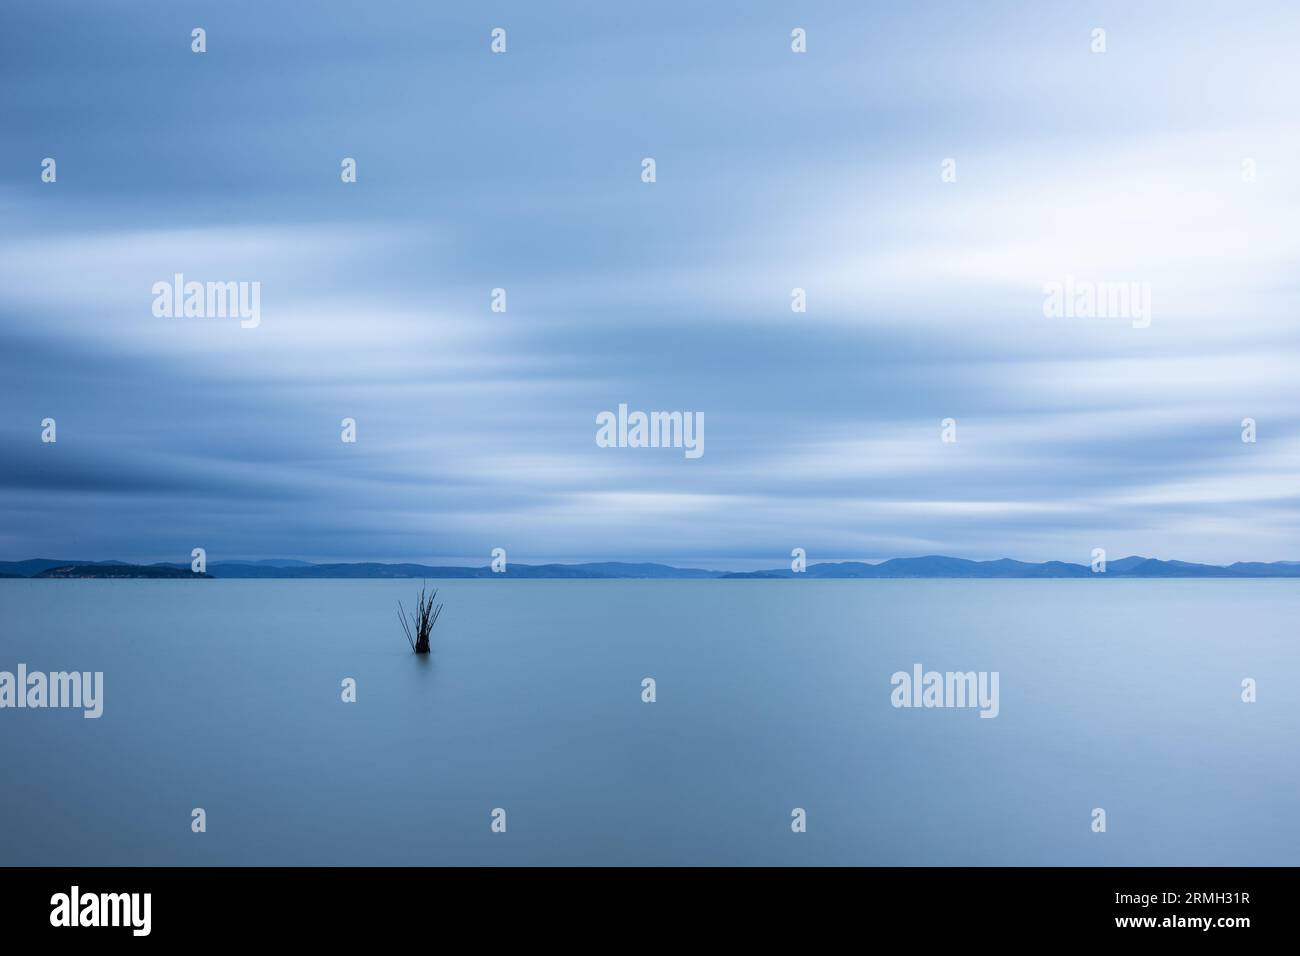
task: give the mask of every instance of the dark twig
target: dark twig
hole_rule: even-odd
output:
[[[417,611],[409,615],[410,624],[407,620],[408,615],[399,599],[399,619],[413,651],[418,654],[427,654],[430,650],[430,638],[431,632],[443,608],[443,604],[434,605],[438,589],[426,596],[425,581],[418,598]]]
[[[405,616],[404,609],[399,599],[399,621],[402,625],[410,645],[413,651],[415,650],[415,642],[411,635]]]

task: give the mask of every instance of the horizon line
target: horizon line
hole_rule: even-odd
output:
[[[265,565],[278,562],[315,567],[377,565],[480,570],[493,566],[491,556],[481,563],[452,563],[475,559],[460,557],[440,557],[432,559],[310,559],[281,556],[259,558],[245,557],[213,557],[205,555],[206,565]],[[1002,556],[994,558],[970,558],[935,551],[882,558],[830,557],[815,560],[804,552],[804,566],[847,565],[880,566],[891,562],[936,559],[981,564],[1007,562],[1028,565],[1063,565],[1089,568],[1093,561],[1060,559],[1030,560]],[[641,558],[603,558],[579,560],[508,560],[508,565],[523,567],[579,567],[595,565],[655,565],[676,570],[732,573],[723,568],[704,565],[674,563],[677,559]],[[181,566],[191,564],[184,560],[126,560],[118,558],[48,558],[47,557],[0,558],[0,566],[41,562],[58,562],[59,566],[116,564],[136,567]],[[1158,557],[1134,552],[1113,558],[1103,554],[1102,561],[1107,564],[1136,559],[1172,564],[1227,568],[1237,565],[1300,565],[1300,559],[1276,559],[1272,560],[1242,559],[1224,563]],[[770,557],[774,565],[759,570],[777,571],[790,568],[792,554],[788,557]],[[727,558],[727,560],[753,562],[769,560],[767,556]]]

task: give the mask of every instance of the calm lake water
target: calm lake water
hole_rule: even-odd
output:
[[[104,671],[104,715],[96,721],[66,710],[0,710],[0,864],[1094,864],[1203,865],[1300,863],[1300,645],[1297,640],[1300,581],[1130,581],[437,581],[445,606],[428,660],[412,655],[395,616],[399,597],[410,608],[418,581],[0,581],[0,669]],[[918,663],[938,671],[999,671],[1000,716],[986,720],[970,709],[897,709],[890,705],[890,675]],[[207,833],[190,832],[193,807],[207,810]],[[1242,679],[1258,681],[1258,703],[1241,702]],[[1107,833],[1091,832],[1092,808],[1106,809]],[[807,833],[791,832],[791,810],[806,809]],[[357,680],[357,703],[341,702],[343,678]],[[642,703],[642,678],[657,680],[657,702]],[[507,832],[491,833],[491,811],[505,808]]]

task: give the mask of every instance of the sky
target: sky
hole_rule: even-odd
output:
[[[801,546],[811,562],[933,554],[1088,562],[1092,550],[1211,562],[1300,559],[1300,7],[1292,2],[754,3],[166,3],[4,3],[0,18],[0,556],[173,561],[277,557],[485,564],[498,546],[514,561],[652,560],[722,568],[779,567]],[[596,416],[619,407],[702,413],[706,451],[597,446]],[[261,320],[154,315],[154,283],[186,280],[259,282]],[[1068,279],[1148,288],[1149,316],[1045,316],[1045,287]],[[356,160],[357,182],[341,181],[343,158]],[[193,28],[206,30],[206,53],[191,51]],[[356,442],[341,441],[343,418],[356,420]],[[494,288],[506,289],[506,312],[491,310]],[[791,50],[793,29],[806,31],[806,53]],[[506,52],[490,50],[496,27],[506,30]],[[56,181],[42,182],[44,158],[56,159]],[[44,418],[56,420],[56,442],[42,441]]]

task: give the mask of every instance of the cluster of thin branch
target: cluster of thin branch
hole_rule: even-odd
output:
[[[413,651],[418,654],[427,654],[430,650],[430,634],[443,607],[443,604],[434,605],[437,593],[436,587],[426,598],[424,585],[418,598],[417,612],[409,615],[410,621],[408,625],[407,614],[399,599],[399,618]]]

